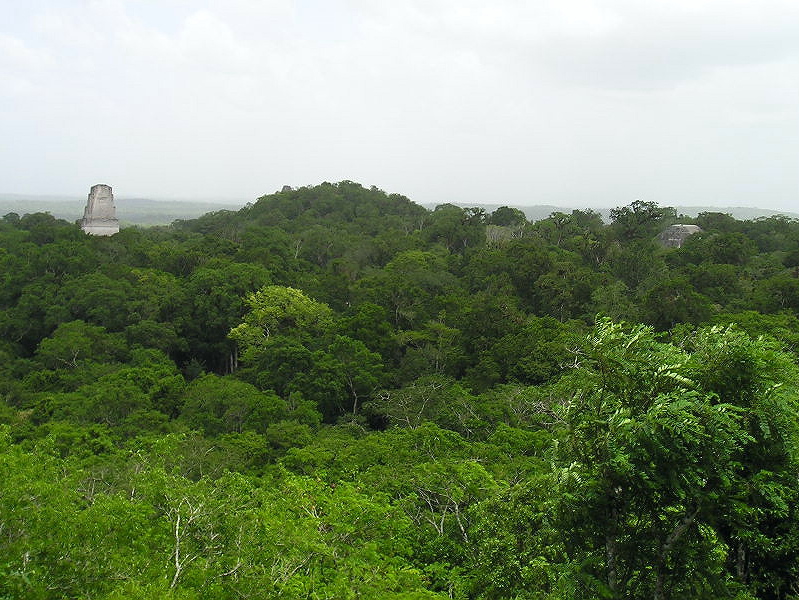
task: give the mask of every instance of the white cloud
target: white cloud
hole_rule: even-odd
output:
[[[51,64],[51,58],[46,52],[32,48],[22,40],[12,36],[0,34],[0,69],[18,71],[37,70]]]
[[[225,72],[236,72],[249,70],[252,57],[252,53],[246,44],[236,38],[230,27],[208,10],[200,10],[187,18],[178,40],[180,49],[180,53],[187,67]]]
[[[7,94],[12,97],[23,98],[35,93],[38,88],[36,82],[36,75],[52,65],[53,61],[47,52],[30,46],[20,39],[11,35],[0,34],[0,97]]]

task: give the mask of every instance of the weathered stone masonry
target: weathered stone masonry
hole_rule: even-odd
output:
[[[116,216],[112,188],[104,184],[97,184],[92,187],[89,195],[83,218],[79,222],[82,230],[87,233],[93,235],[109,236],[119,232],[119,222]]]

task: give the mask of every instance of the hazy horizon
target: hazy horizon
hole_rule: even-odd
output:
[[[115,201],[120,215],[124,216],[127,202],[134,203],[133,212],[137,214],[142,209],[154,211],[155,214],[173,214],[174,218],[193,218],[203,213],[200,209],[204,207],[209,212],[222,209],[237,210],[258,199],[180,198],[151,198],[118,196],[115,192]],[[34,212],[42,211],[49,212],[60,218],[71,218],[79,206],[82,213],[86,198],[72,195],[48,195],[8,194],[0,193],[0,209],[15,212],[23,207],[15,206],[30,201]],[[519,203],[501,204],[482,202],[469,203],[455,201],[451,203],[465,207],[482,207],[489,213],[504,205],[524,209],[530,215],[537,215],[534,219],[547,217],[546,211],[594,210],[598,212],[607,220],[612,209],[622,205],[589,206],[574,204],[527,204]],[[678,213],[693,216],[706,210],[726,212],[742,220],[778,213],[794,218],[799,218],[799,211],[795,211],[738,205],[722,206],[698,205],[661,205],[676,208]],[[416,202],[428,209],[432,209],[443,202]],[[186,215],[177,214],[181,205],[186,207]],[[66,211],[66,206],[74,210]]]
[[[115,201],[136,201],[241,206],[255,202],[260,198],[279,192],[279,189],[251,198],[214,197],[140,196],[121,195],[114,191]],[[466,206],[513,206],[548,207],[574,209],[610,209],[630,204],[635,198],[623,203],[607,204],[589,204],[565,201],[559,204],[547,202],[515,202],[505,203],[480,201],[467,202],[456,199],[441,201],[418,201],[409,196],[411,201],[424,206],[435,206],[447,203]],[[0,199],[22,201],[29,199],[58,202],[80,202],[85,204],[88,194],[48,194],[5,193],[0,190]],[[662,207],[703,208],[707,207],[723,209],[728,208],[759,209],[767,211],[799,214],[799,205],[792,209],[769,208],[752,204],[702,204],[670,203],[656,202]],[[388,193],[408,196],[398,190],[383,190]],[[314,183],[307,186],[312,188]]]
[[[610,0],[600,5],[582,0],[496,0],[395,0],[389,3],[359,0],[90,0],[30,0],[23,4],[4,0],[7,11],[0,28],[0,129],[6,143],[0,151],[0,191],[10,194],[85,196],[92,184],[106,181],[120,198],[158,198],[204,202],[244,203],[283,188],[349,180],[405,195],[420,204],[447,203],[606,207],[647,199],[664,206],[738,206],[795,212],[799,203],[799,3],[788,0],[652,0]]]

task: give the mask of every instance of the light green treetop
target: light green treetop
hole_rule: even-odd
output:
[[[332,324],[333,313],[330,307],[309,297],[298,289],[275,285],[268,285],[247,296],[245,300],[250,309],[241,324],[231,330],[230,337],[238,342],[244,359],[252,358],[271,336],[278,335],[304,334],[311,335],[320,334],[328,331]]]

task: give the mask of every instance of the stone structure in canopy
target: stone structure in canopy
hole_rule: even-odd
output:
[[[688,237],[694,234],[702,232],[702,230],[698,225],[674,224],[667,228],[659,234],[658,239],[664,247],[680,248]]]
[[[104,184],[98,184],[91,187],[83,218],[79,222],[82,230],[91,235],[109,236],[119,232],[119,222],[116,216],[112,188]]]

